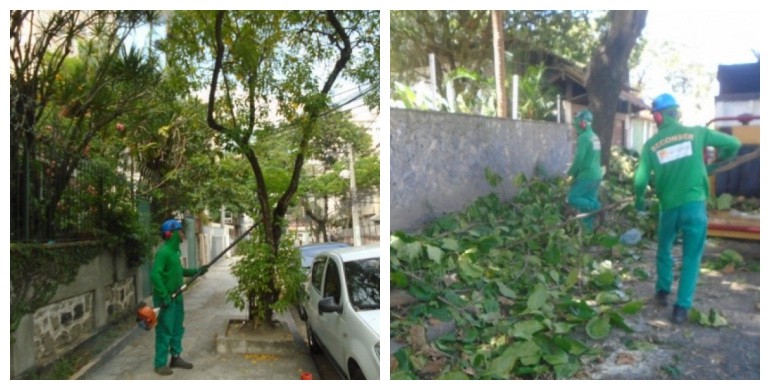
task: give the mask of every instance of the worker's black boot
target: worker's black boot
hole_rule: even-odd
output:
[[[169,367],[176,368],[189,369],[194,368],[192,364],[183,360],[180,356],[172,356],[170,362]]]
[[[662,307],[666,307],[668,304],[668,298],[669,292],[665,291],[657,291],[655,295],[655,299],[658,305]]]
[[[173,370],[166,366],[161,366],[163,367],[157,367],[155,368],[155,372],[160,375],[167,376],[173,374]]]
[[[688,313],[688,309],[686,309],[680,306],[674,304],[672,318],[672,322],[676,324],[681,324],[686,322],[687,321]]]

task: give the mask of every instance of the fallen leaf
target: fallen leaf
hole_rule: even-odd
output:
[[[420,374],[425,375],[433,375],[437,374],[443,370],[446,366],[446,362],[443,358],[438,360],[433,360],[424,365],[420,371]]]
[[[395,357],[391,355],[390,358],[390,372],[392,373],[397,371],[398,369],[398,361]]]
[[[634,364],[636,360],[631,354],[623,352],[622,352],[617,355],[616,362],[616,364],[621,365],[627,365]]]
[[[651,320],[647,323],[651,326],[655,328],[665,328],[669,327],[669,324],[667,322],[660,320]]]
[[[409,305],[416,302],[417,300],[407,292],[403,290],[396,289],[391,291],[390,296],[390,307],[397,307]]]
[[[412,347],[416,350],[421,350],[427,343],[425,333],[425,328],[419,325],[415,325],[410,328],[409,335],[409,342]]]
[[[448,287],[458,282],[460,282],[456,273],[452,273],[447,275],[446,275],[443,280],[444,283],[446,287]]]

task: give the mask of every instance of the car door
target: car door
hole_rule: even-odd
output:
[[[318,307],[318,303],[322,297],[324,272],[326,264],[326,258],[317,258],[313,261],[309,284],[306,289],[306,302],[304,306],[307,317],[307,321],[316,334],[320,337],[318,320],[319,316]]]
[[[332,358],[341,368],[346,369],[344,360],[343,335],[346,331],[341,313],[319,313],[319,324],[318,335],[322,338],[322,342],[327,349]],[[343,294],[342,290],[344,287],[344,280],[340,269],[341,263],[332,258],[328,257],[324,277],[321,299],[329,296],[333,297],[336,303],[340,305]]]

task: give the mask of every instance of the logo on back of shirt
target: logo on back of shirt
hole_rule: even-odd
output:
[[[692,156],[692,142],[688,141],[665,147],[658,150],[656,153],[658,160],[661,165],[687,157]]]

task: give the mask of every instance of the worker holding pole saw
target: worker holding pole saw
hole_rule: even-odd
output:
[[[653,118],[659,129],[643,146],[634,181],[635,203],[637,212],[646,213],[646,204],[644,198],[651,173],[653,174],[655,191],[660,203],[660,212],[658,222],[658,244],[656,265],[657,275],[655,298],[660,306],[667,306],[673,280],[673,264],[672,249],[677,233],[682,232],[682,264],[676,302],[673,307],[672,322],[678,324],[685,322],[693,302],[707,233],[708,221],[706,203],[709,195],[708,172],[712,169],[704,163],[703,149],[710,145],[718,151],[717,162],[734,158],[742,144],[736,137],[701,126],[685,126],[679,123],[680,118],[679,105],[671,94],[662,94],[652,101]]]
[[[161,235],[165,241],[156,253],[150,277],[153,288],[153,303],[156,307],[161,306],[157,318],[155,345],[155,357],[154,362],[155,372],[161,375],[170,375],[174,372],[170,368],[192,369],[193,365],[181,358],[182,346],[182,338],[184,334],[184,301],[180,289],[185,285],[184,277],[200,276],[207,272],[208,267],[192,268],[184,268],[181,262],[181,256],[180,245],[185,239],[181,221],[174,219],[168,219],[161,225]],[[172,357],[168,363],[169,353]]]
[[[180,246],[185,238],[181,222],[175,219],[170,219],[161,224],[161,236],[165,241],[156,254],[150,277],[153,288],[153,303],[156,308],[151,308],[142,302],[137,311],[137,320],[140,327],[146,330],[156,327],[156,347],[154,365],[156,373],[163,375],[172,375],[172,368],[192,369],[193,365],[180,357],[182,350],[182,338],[184,334],[184,305],[182,293],[193,281],[207,272],[209,268],[221,258],[237,243],[249,234],[257,225],[252,226],[206,265],[199,268],[186,268],[182,267]],[[188,282],[184,284],[184,277],[192,277]],[[170,354],[170,362],[167,361]]]

